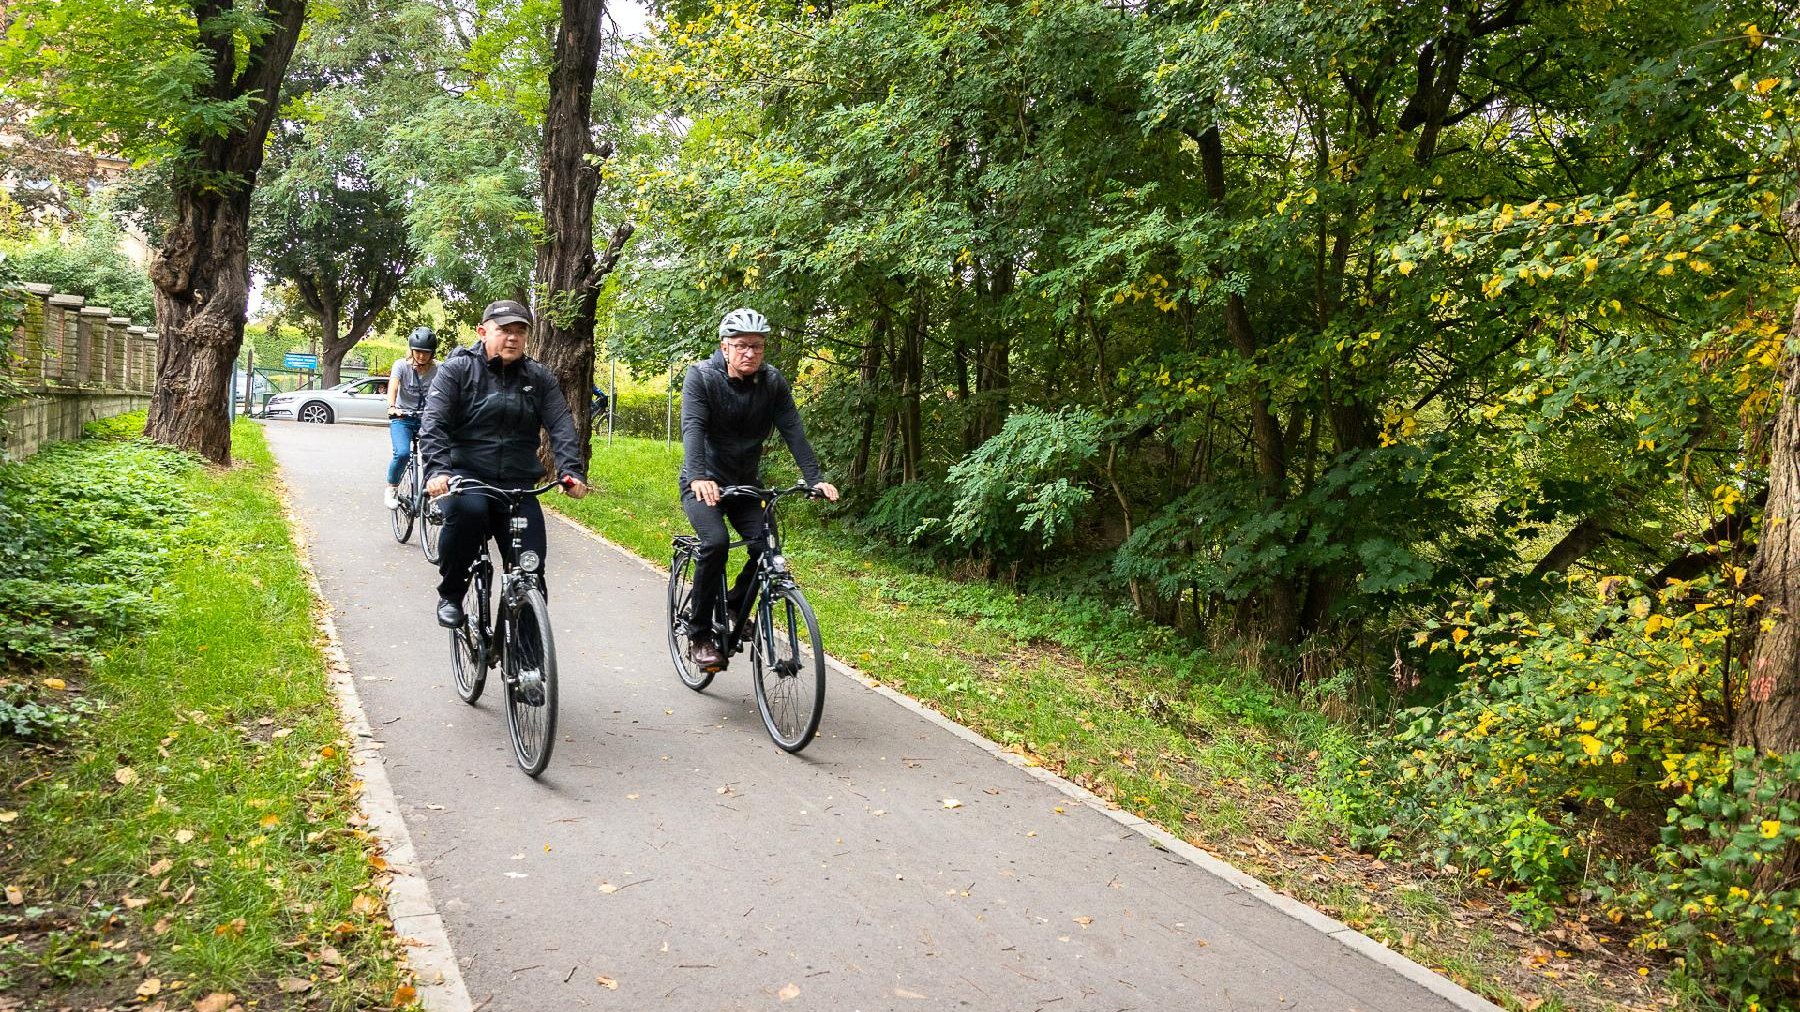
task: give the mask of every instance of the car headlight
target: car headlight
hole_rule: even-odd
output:
[[[525,550],[520,553],[519,562],[520,568],[526,572],[537,572],[541,563],[541,558],[537,552],[530,550]]]

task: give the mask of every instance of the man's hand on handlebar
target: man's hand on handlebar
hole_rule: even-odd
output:
[[[838,489],[832,484],[828,482],[821,481],[813,485],[812,488],[817,494],[821,495],[829,501],[837,501],[839,497]]]
[[[720,498],[720,485],[715,481],[704,479],[696,479],[690,483],[690,489],[698,500],[709,506],[717,506]]]
[[[425,490],[428,495],[435,498],[447,494],[450,489],[451,476],[447,474],[438,474],[428,480]]]
[[[581,499],[589,493],[589,486],[581,480],[571,475],[564,475],[561,480],[565,494],[574,499]]]

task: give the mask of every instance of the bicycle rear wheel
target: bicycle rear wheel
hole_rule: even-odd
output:
[[[449,630],[452,650],[452,673],[458,695],[464,702],[472,705],[478,701],[484,689],[488,666],[486,658],[488,643],[487,631],[484,626],[489,578],[484,568],[474,573],[463,599],[464,620],[462,625]]]
[[[518,607],[506,619],[503,637],[508,722],[518,767],[533,778],[546,769],[554,744],[557,709],[556,660],[547,604],[540,589],[532,585],[521,592]]]
[[[425,558],[429,563],[436,564],[440,558],[440,543],[444,520],[440,499],[422,495],[418,498],[421,504],[420,515],[420,542]]]
[[[418,472],[416,459],[406,467],[396,495],[397,501],[396,506],[389,511],[393,536],[398,543],[405,544],[410,537],[414,523],[413,510],[418,497]]]
[[[770,596],[758,605],[759,621],[751,647],[756,705],[768,732],[778,746],[792,754],[806,747],[817,731],[822,714],[826,677],[821,639],[815,615],[797,586],[771,588]]]
[[[694,663],[689,655],[692,642],[689,613],[692,595],[692,578],[695,558],[690,550],[678,547],[672,561],[668,589],[668,639],[671,658],[678,676],[684,685],[696,691],[706,689],[714,675]]]

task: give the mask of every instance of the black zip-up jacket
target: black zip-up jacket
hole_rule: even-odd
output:
[[[456,351],[439,367],[428,394],[419,435],[426,480],[441,474],[462,474],[502,486],[533,484],[543,473],[537,454],[540,428],[548,431],[560,476],[573,476],[585,482],[572,417],[554,375],[542,364],[526,356],[509,366],[484,355],[484,346],[479,342]]]
[[[679,481],[683,493],[694,480],[712,480],[722,485],[761,484],[760,467],[763,445],[773,429],[779,429],[809,486],[823,479],[816,454],[807,439],[789,382],[777,369],[766,364],[749,377],[731,379],[722,352],[717,352],[708,360],[689,367],[684,378],[682,396],[682,428],[684,455]]]

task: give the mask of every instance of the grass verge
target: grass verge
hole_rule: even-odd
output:
[[[1579,910],[1543,933],[1533,933],[1511,915],[1501,891],[1418,864],[1377,860],[1348,848],[1307,797],[1320,750],[1345,747],[1346,728],[1323,715],[1310,701],[1274,691],[1260,677],[1198,653],[1161,628],[1138,621],[1121,608],[1018,594],[925,571],[816,516],[820,506],[802,503],[783,512],[785,547],[820,620],[827,650],[882,682],[1261,878],[1508,1008],[1545,1012],[1668,1007],[1669,991],[1614,939]],[[596,441],[591,474],[597,493],[577,502],[556,497],[555,507],[633,552],[666,566],[671,536],[690,532],[674,495],[681,448],[658,440]]]
[[[103,641],[93,664],[31,672],[35,685],[87,701],[87,714],[61,737],[39,744],[0,738],[0,872],[8,903],[0,908],[0,991],[27,1007],[366,1009],[408,1004],[413,998],[383,906],[380,860],[357,812],[358,784],[331,700],[308,588],[284,519],[270,455],[256,426],[242,423],[233,430],[237,466],[215,470],[190,462],[171,477],[193,510],[147,588],[160,606],[144,631]]]

